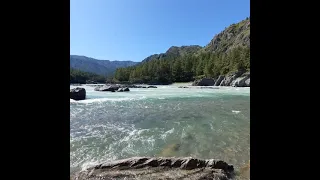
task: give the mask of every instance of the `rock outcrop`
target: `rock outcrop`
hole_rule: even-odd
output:
[[[249,78],[245,81],[245,85],[248,87],[250,87],[250,78]]]
[[[195,80],[192,85],[195,86],[224,86],[243,87],[250,87],[250,72],[243,73],[243,71],[239,71],[232,73],[225,76],[224,75],[220,75],[216,80],[208,78],[204,78],[199,80]]]
[[[192,84],[192,86],[214,86],[215,82],[214,79],[207,78],[203,78],[199,80],[195,80]]]
[[[74,100],[84,100],[86,97],[86,90],[83,88],[75,87],[77,88],[71,89],[70,90],[70,98]]]
[[[215,86],[219,86],[221,82],[225,77],[226,76],[220,75],[216,81],[214,85]]]
[[[250,78],[250,72],[248,72],[243,74],[242,75],[233,81],[232,80],[231,86],[236,87],[247,87],[248,85],[249,84],[250,87],[250,80],[249,81],[249,83],[247,83],[244,82]]]
[[[169,180],[180,179],[201,180],[205,179],[210,180],[225,180],[232,179],[234,174],[234,169],[232,165],[228,165],[226,162],[212,159],[208,160],[202,160],[189,157],[185,158],[168,158],[135,157],[133,158],[107,162],[96,165],[79,172],[72,174],[70,179],[75,180],[87,180],[110,179],[116,179],[120,180],[129,179],[133,180],[136,179],[149,179],[156,180],[165,179]]]
[[[242,74],[242,72],[238,72],[240,71],[233,73],[225,76],[225,77],[222,81],[220,85],[221,86],[231,86],[232,81],[233,81],[237,78]]]

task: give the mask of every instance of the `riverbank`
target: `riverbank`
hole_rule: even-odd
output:
[[[212,159],[204,160],[188,157],[182,158],[148,157],[134,157],[132,158],[125,159],[114,161],[109,161],[95,165],[78,172],[71,174],[71,180],[87,180],[110,179],[116,179],[120,180],[129,179],[135,180],[140,179],[150,179],[155,180],[166,179],[168,180],[185,179],[185,178],[195,180],[205,179],[212,180],[226,180],[233,179],[235,175],[233,166],[228,164],[223,161]]]

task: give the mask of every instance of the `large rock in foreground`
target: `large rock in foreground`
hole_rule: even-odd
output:
[[[92,167],[88,168],[83,171],[77,172],[71,175],[71,180],[87,180],[110,179],[115,179],[120,180],[128,179],[132,180],[139,179],[147,179],[158,180],[162,179],[171,180],[179,179],[202,180],[204,179],[209,180],[225,180],[232,179],[234,174],[234,169],[232,165],[228,165],[226,162],[212,159],[208,160],[202,160],[189,157],[187,158],[165,158],[157,157],[159,158],[143,157],[135,157],[133,158],[125,159],[121,160],[102,163]]]
[[[86,97],[86,90],[83,88],[82,88],[76,87],[78,88],[70,89],[70,98],[74,100],[84,100]]]
[[[214,86],[215,82],[214,79],[206,78],[202,78],[204,79],[196,80],[192,83],[192,86]]]

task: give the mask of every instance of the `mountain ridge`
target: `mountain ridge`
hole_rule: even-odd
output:
[[[130,60],[123,61],[117,60],[112,61],[110,60],[101,60],[89,57],[82,55],[70,55],[70,68],[81,70],[81,71],[93,73],[105,76],[109,76],[114,74],[114,73],[117,68],[126,67],[134,65],[135,65],[139,62],[128,61]]]

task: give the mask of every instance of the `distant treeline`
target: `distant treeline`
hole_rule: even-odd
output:
[[[70,68],[70,83],[77,83],[81,84],[97,82],[95,83],[105,83],[106,81],[106,77],[96,74],[88,72],[81,71],[76,69]]]

